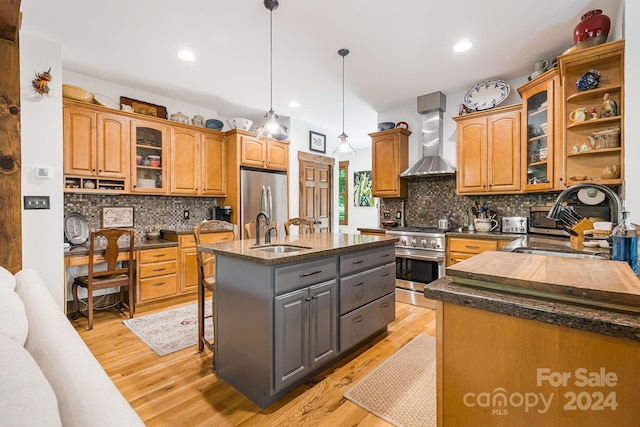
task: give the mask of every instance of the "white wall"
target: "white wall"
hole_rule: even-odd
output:
[[[640,169],[637,164],[640,157],[640,122],[637,118],[640,110],[640,82],[637,77],[640,73],[640,28],[637,24],[640,19],[640,2],[634,0],[623,2],[624,12],[623,28],[625,41],[625,91],[624,110],[626,118],[624,123],[625,155],[625,173],[626,189],[625,193],[626,209],[631,212],[631,219],[633,223],[640,224]]]
[[[62,121],[62,50],[61,45],[27,34],[21,34],[20,47],[21,105],[22,195],[50,196],[50,210],[23,210],[22,221],[22,268],[33,268],[37,270],[51,293],[62,309],[66,296],[63,282],[63,166]],[[51,96],[40,97],[30,88],[35,72],[44,72],[51,66],[52,80],[49,84]],[[32,172],[33,166],[47,166],[53,168],[54,176],[52,180],[36,178]]]
[[[357,149],[356,154],[344,154],[335,162],[344,161],[349,161],[348,170],[348,224],[339,226],[338,230],[342,233],[358,234],[358,228],[374,228],[379,227],[379,198],[374,198],[374,207],[364,207],[354,206],[354,172],[368,171],[372,171],[372,152],[371,148],[365,149]],[[338,194],[338,179],[336,174],[336,182],[334,194]],[[337,196],[335,210],[337,219]]]

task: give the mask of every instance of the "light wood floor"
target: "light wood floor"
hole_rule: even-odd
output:
[[[391,425],[343,398],[343,394],[356,382],[418,334],[435,335],[435,311],[398,302],[396,306],[396,320],[390,324],[387,332],[378,336],[372,341],[265,409],[261,409],[214,374],[212,370],[212,352],[198,353],[195,346],[161,357],[142,342],[121,323],[127,317],[114,311],[96,313],[93,331],[87,331],[85,317],[73,322],[75,328],[124,396],[148,426],[206,425],[211,426],[307,426],[315,425],[338,426],[387,426]],[[162,307],[139,315],[147,314],[169,308]]]

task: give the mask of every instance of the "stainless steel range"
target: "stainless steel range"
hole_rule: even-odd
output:
[[[435,301],[425,298],[423,293],[425,285],[444,276],[446,268],[445,261],[446,241],[445,234],[446,230],[430,227],[419,227],[400,227],[389,230],[385,234],[398,236],[399,240],[396,244],[396,300],[429,308],[435,309]]]

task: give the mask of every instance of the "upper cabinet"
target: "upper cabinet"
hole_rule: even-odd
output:
[[[488,193],[501,194],[519,193],[521,189],[520,165],[521,161],[520,154],[520,137],[521,127],[520,123],[521,105],[516,105],[453,117],[457,124],[457,193],[462,194],[484,194]]]
[[[170,126],[150,121],[131,119],[131,139],[136,142],[132,146],[132,176],[131,191],[135,193],[166,194],[168,190],[167,178],[168,152],[170,133]]]
[[[567,186],[577,184],[585,180],[592,180],[605,185],[620,185],[624,178],[624,51],[625,41],[620,40],[582,49],[563,55],[558,58],[562,79],[564,104],[563,125],[566,143],[566,164]]]
[[[408,197],[408,183],[406,179],[400,178],[400,174],[408,168],[408,139],[411,134],[408,130],[398,128],[369,134],[372,139],[372,192],[374,197],[393,198],[404,197]]]
[[[110,114],[91,108],[77,107],[70,105],[65,105],[63,109],[64,135],[64,160],[65,190],[71,192],[77,191],[90,192],[98,191],[123,192],[128,190],[129,148],[129,119],[115,114]]]
[[[522,125],[521,129],[522,141],[522,189],[527,192],[563,190],[565,186],[564,165],[565,165],[564,136],[562,127],[561,88],[558,68],[553,68],[518,89],[522,99]]]
[[[282,170],[286,171],[288,168],[288,161],[289,145],[287,142],[283,142],[270,139],[258,139],[251,134],[240,134],[241,145],[240,150],[241,155],[240,160],[240,164],[244,166],[275,170]]]

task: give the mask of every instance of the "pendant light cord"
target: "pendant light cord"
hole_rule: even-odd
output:
[[[270,11],[270,111],[274,110],[273,109],[273,32],[272,30],[273,26],[272,22],[273,8]]]
[[[342,134],[345,134],[345,82],[345,55],[342,55],[343,62],[342,67],[343,68],[342,73],[343,80],[342,85],[342,104],[343,108],[342,119],[343,128],[342,130]]]

